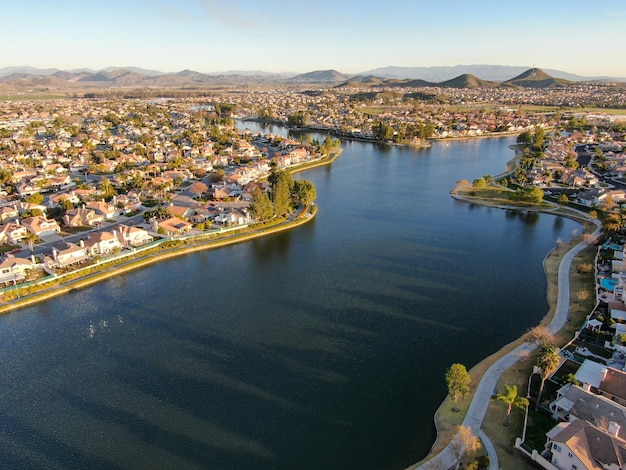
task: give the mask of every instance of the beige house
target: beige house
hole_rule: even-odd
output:
[[[621,469],[626,468],[626,442],[618,437],[619,427],[616,423],[610,422],[607,429],[600,428],[584,420],[575,420],[577,421],[560,423],[547,434],[548,438],[546,448],[549,453],[549,460],[553,467],[559,470],[584,470]]]
[[[14,284],[25,279],[29,271],[33,270],[36,266],[31,259],[15,258],[12,254],[8,254],[0,259],[0,283],[5,285]]]
[[[52,249],[52,258],[46,257],[44,261],[48,268],[64,268],[68,266],[82,262],[90,258],[89,256],[83,242],[78,245],[71,243],[66,243],[66,248],[59,250],[55,248]]]
[[[135,227],[128,226],[124,225],[119,225],[116,230],[116,234],[120,244],[127,246],[135,247],[143,245],[152,242],[154,238],[150,233],[145,230]]]
[[[98,224],[102,224],[105,220],[105,217],[101,214],[97,214],[94,210],[83,207],[78,207],[80,208],[71,209],[66,212],[63,218],[63,222],[66,226],[71,227],[91,226],[92,227]]]
[[[116,249],[121,249],[123,245],[119,241],[115,233],[111,232],[97,232],[89,235],[88,239],[85,243],[85,247],[89,255],[103,255],[111,253]]]
[[[175,217],[159,221],[155,220],[154,223],[154,230],[157,231],[160,229],[165,232],[166,235],[171,237],[184,234],[192,229],[193,225],[190,223]]]
[[[49,220],[43,216],[36,216],[34,217],[30,217],[22,220],[22,225],[30,232],[39,237],[61,232],[60,228],[58,224],[55,220]]]
[[[0,225],[0,242],[5,243],[7,242],[11,244],[16,245],[23,241],[28,235],[28,230],[24,226],[17,223],[12,222],[4,225]]]

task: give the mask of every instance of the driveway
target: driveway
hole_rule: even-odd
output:
[[[63,241],[63,239],[60,235],[56,234],[52,234],[48,235],[44,235],[40,236],[41,240],[42,240],[46,243],[55,243],[61,241]]]

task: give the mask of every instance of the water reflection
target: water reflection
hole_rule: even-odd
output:
[[[424,456],[435,441],[433,415],[447,391],[442,375],[453,361],[471,366],[537,322],[547,311],[542,259],[558,237],[568,239],[578,225],[570,220],[484,208],[457,202],[448,195],[456,180],[498,173],[511,157],[507,139],[433,146],[428,152],[349,141],[337,162],[301,174],[317,186],[319,213],[313,221],[296,229],[257,240],[165,261],[0,319],[1,391],[1,468],[47,467],[96,468],[288,468],[314,466],[318,468],[404,468]]]

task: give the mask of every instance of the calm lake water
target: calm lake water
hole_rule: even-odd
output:
[[[526,331],[546,314],[546,282],[540,262],[559,237],[567,241],[579,224],[560,218],[478,207],[456,202],[448,195],[456,180],[500,173],[512,155],[510,138],[435,143],[431,149],[421,150],[344,141],[345,151],[334,164],[301,174],[317,186],[319,213],[312,223],[285,233],[229,247],[178,257],[0,318],[0,468],[182,468],[249,469],[328,468],[401,469],[424,457],[435,440],[433,416],[446,393],[444,371],[456,361],[469,367]]]

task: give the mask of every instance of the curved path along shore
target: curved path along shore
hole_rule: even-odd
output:
[[[480,438],[490,458],[490,470],[499,470],[499,465],[495,448],[486,434],[482,431],[481,426],[494,391],[501,374],[519,360],[527,356],[538,346],[534,342],[525,342],[499,359],[487,369],[478,386],[463,422],[464,426],[471,428],[473,433]],[[553,318],[547,327],[551,333],[555,334],[564,326],[568,318],[570,303],[569,271],[573,260],[577,254],[587,247],[587,243],[581,242],[568,251],[563,257],[560,263],[558,273],[558,287],[557,302]],[[416,470],[449,469],[457,465],[457,458],[450,443],[442,451],[430,460],[421,465],[409,467]],[[600,234],[599,222],[595,221],[597,228],[592,235],[595,240]]]

